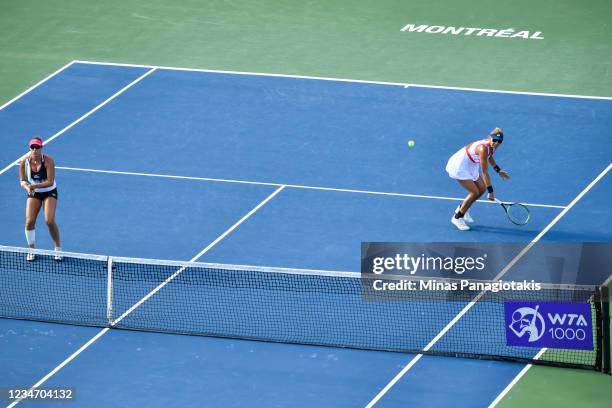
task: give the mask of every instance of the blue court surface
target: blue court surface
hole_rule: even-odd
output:
[[[58,216],[64,250],[103,255],[340,271],[360,270],[360,241],[451,242],[612,241],[609,206],[605,204],[611,193],[609,126],[612,121],[612,100],[434,88],[293,77],[79,63],[73,63],[0,111],[0,245],[23,246],[24,195],[19,186],[16,160],[26,152],[28,138],[37,134],[47,141],[45,152],[55,158],[59,193]],[[523,369],[524,364],[429,356],[422,357],[391,387],[379,394],[416,356],[407,354],[117,330],[108,330],[45,381],[45,386],[75,386],[78,406],[198,406],[365,406],[375,400],[378,406],[488,406]],[[101,332],[100,328],[0,319],[0,384],[31,387]],[[479,201],[472,210],[477,222],[472,231],[460,232],[448,222],[464,191],[443,171],[448,157],[465,144],[482,137],[499,125],[508,136],[495,158],[513,177],[507,183],[494,176],[495,192],[501,199],[531,204],[532,220],[525,228],[509,224],[498,206]],[[52,248],[42,214],[38,220],[37,247]],[[430,340],[440,327],[422,328]],[[416,140],[416,148],[407,148],[408,139]]]

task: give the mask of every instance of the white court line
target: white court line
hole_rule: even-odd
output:
[[[284,189],[284,186],[281,186],[273,192],[217,238],[201,251],[192,258],[189,262],[194,262],[212,248],[251,216],[264,205],[268,202]],[[61,363],[31,387],[30,390],[40,387],[46,381],[54,375],[105,334],[109,331],[110,327],[104,328],[88,341],[80,348]],[[154,289],[138,302],[131,307],[117,319],[110,324],[111,327],[117,324],[138,307],[161,289],[183,271],[186,267],[182,267]],[[24,399],[17,399],[6,408],[12,408]]]
[[[612,167],[611,163],[573,199],[571,203],[556,216],[541,232],[512,259],[509,264],[505,266],[493,280],[499,280],[551,229],[587,192],[609,172]],[[471,301],[423,348],[423,351],[428,351],[467,313],[486,292],[482,291]],[[401,379],[416,362],[422,358],[424,354],[418,354],[369,402],[366,408],[371,408]]]
[[[104,328],[93,337],[70,356],[61,363],[30,388],[30,390],[37,388],[50,378],[60,370],[66,365],[74,359],[83,351],[105,334],[110,328]],[[15,406],[24,399],[22,398],[16,400],[5,408],[11,408]]]
[[[511,382],[505,388],[489,406],[489,408],[494,408],[505,396],[513,387],[527,372],[533,365],[531,364],[527,364]],[[534,357],[535,360],[538,360],[545,352],[548,348],[542,348]]]
[[[115,93],[104,101],[70,124],[44,141],[45,146],[46,145],[54,140],[70,129],[78,124],[109,103],[134,85],[155,71],[154,67]],[[0,176],[7,171],[13,166],[18,164],[28,153],[26,153],[0,171]]]
[[[196,255],[188,262],[193,262],[206,253],[219,242],[239,226],[269,201],[273,198],[285,188],[285,186],[281,186],[250,211],[242,218]],[[186,267],[182,267],[174,273],[139,301],[132,306],[118,318],[111,323],[111,326],[114,326],[122,320],[171,281],[186,269]]]
[[[440,86],[436,85],[418,84],[378,81],[348,79],[331,77],[325,77],[298,75],[256,72],[242,71],[205,69],[175,67],[133,64],[92,61],[77,60],[76,63],[84,64],[147,68],[154,68],[164,70],[228,74],[258,76],[318,80],[339,82],[358,83],[393,86],[399,86],[404,88],[415,87],[437,89],[456,90],[477,92],[496,93],[525,95],[538,96],[559,97],[589,99],[608,100],[612,100],[612,97],[604,96],[594,96],[570,94],[548,93],[503,90],[462,87]]]
[[[288,188],[316,190],[375,195],[417,198],[456,201],[462,202],[465,198],[444,197],[440,196],[384,192],[374,191],[327,187],[300,185],[281,183],[226,179],[186,176],[180,176],[159,174],[119,171],[84,168],[78,168],[61,166],[57,166],[56,169],[61,170],[87,172],[148,177],[188,180],[217,182],[271,186],[284,186]],[[533,203],[524,203],[526,206],[562,209],[566,208],[565,206]],[[489,200],[477,200],[481,203],[492,204],[497,204]]]
[[[71,66],[76,61],[72,61],[62,67],[49,75],[34,85],[24,91],[7,102],[0,106],[0,110],[2,110],[14,102],[27,94],[50,79],[63,71]]]

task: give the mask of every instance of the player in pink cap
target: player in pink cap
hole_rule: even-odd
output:
[[[55,217],[58,195],[55,180],[55,167],[53,158],[42,153],[43,143],[42,139],[38,137],[34,137],[29,141],[30,153],[23,158],[20,162],[19,169],[19,175],[21,186],[27,193],[25,234],[29,248],[35,248],[35,231],[36,219],[42,206],[44,209],[45,220],[52,238],[55,244],[55,250],[60,252],[61,248],[59,229],[55,221]],[[36,258],[33,253],[27,255],[27,261],[32,261]],[[57,255],[56,260],[61,260],[61,256]]]

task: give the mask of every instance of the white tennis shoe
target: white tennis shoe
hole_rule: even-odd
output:
[[[455,219],[454,214],[451,219],[451,223],[456,226],[459,230],[466,231],[471,229],[470,226],[467,225],[464,219],[465,218],[456,218]]]
[[[35,254],[33,253],[27,253],[26,258],[26,260],[30,262],[35,260]]]
[[[468,210],[468,212],[465,213],[463,219],[464,217],[465,222],[470,223],[474,223],[474,219],[473,219]],[[455,211],[458,212],[460,208],[460,206],[459,205]]]
[[[57,261],[62,261],[63,259],[63,257],[61,255],[57,254],[55,255],[54,256],[54,260]],[[59,247],[55,247],[55,249],[54,249],[56,252],[61,251],[61,248]]]

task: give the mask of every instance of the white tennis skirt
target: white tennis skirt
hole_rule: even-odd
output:
[[[472,162],[467,155],[464,147],[450,157],[446,166],[446,170],[451,178],[459,180],[471,180],[475,181],[479,179],[480,175],[480,164]]]

